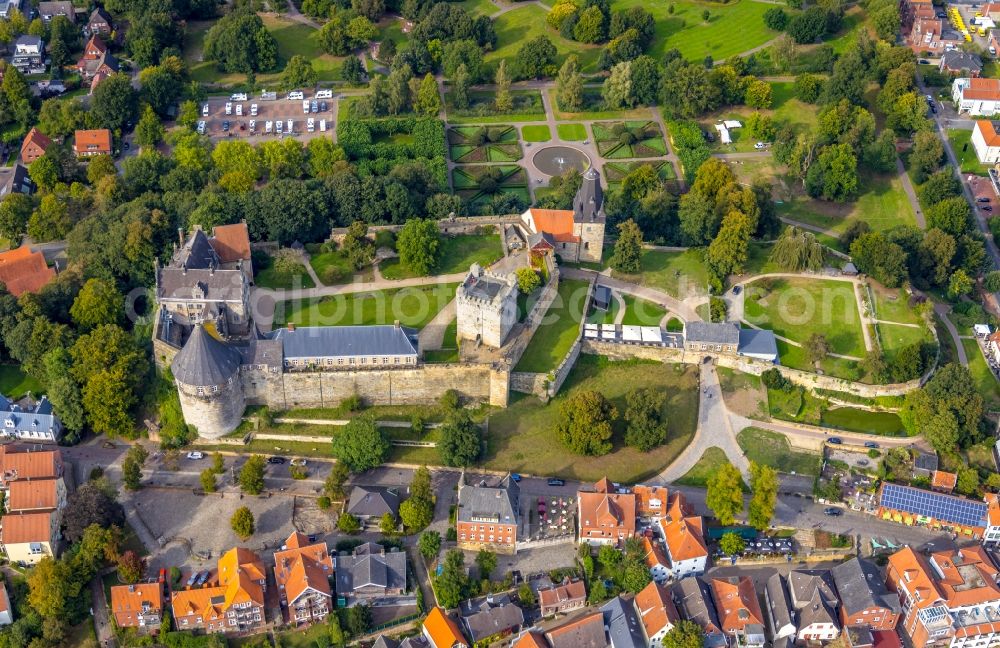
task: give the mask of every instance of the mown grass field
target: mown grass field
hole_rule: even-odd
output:
[[[814,333],[824,335],[829,343],[833,353],[862,357],[866,354],[853,283],[811,278],[774,278],[755,281],[745,287],[745,318],[748,322],[773,331],[777,335],[802,344]]]
[[[547,406],[533,396],[513,394],[510,406],[489,417],[485,466],[492,469],[542,475],[554,475],[587,481],[595,481],[605,476],[615,481],[634,483],[656,474],[676,458],[693,437],[698,412],[698,368],[690,365],[667,365],[646,361],[612,362],[605,358],[583,354],[578,360],[558,395]],[[648,387],[666,395],[665,414],[668,425],[667,443],[646,454],[623,445],[624,422],[619,419],[614,425],[614,449],[610,454],[599,457],[584,457],[569,453],[555,432],[560,404],[579,390],[597,390],[613,403],[621,414],[625,410],[624,394],[635,387]]]
[[[644,250],[641,259],[641,273],[637,275],[621,275],[617,272],[612,274],[630,280],[634,280],[643,285],[662,290],[672,296],[682,298],[692,295],[703,294],[707,292],[708,275],[702,257],[702,250],[693,249],[683,252],[669,252],[657,250]]]
[[[311,288],[315,287],[315,283],[302,263],[296,263],[293,271],[280,271],[275,265],[273,257],[268,257],[269,262],[266,266],[255,268],[254,282],[260,287],[272,289],[292,289]]]
[[[38,381],[31,377],[26,375],[18,366],[10,364],[0,364],[0,394],[13,398],[18,398],[30,390],[35,397],[44,393],[44,389]]]
[[[987,409],[994,410],[1000,409],[1000,384],[990,369],[975,339],[961,339],[968,361],[968,368],[974,380],[978,390],[985,400]]]
[[[821,457],[817,454],[792,449],[787,438],[782,434],[759,428],[751,427],[738,432],[737,441],[749,460],[774,468],[780,472],[793,474],[818,475]]]
[[[587,295],[588,282],[580,280],[560,279],[557,296],[548,310],[545,317],[529,343],[514,371],[546,373],[555,369],[565,356],[579,334],[579,324],[583,315],[583,310]]]
[[[718,471],[720,466],[730,463],[723,450],[717,447],[713,446],[706,449],[702,456],[692,468],[675,483],[682,485],[701,488],[705,488],[710,478]]]
[[[275,311],[275,326],[281,326],[290,322],[300,326],[333,326],[391,324],[398,319],[403,326],[422,328],[443,308],[453,299],[458,283],[344,294],[299,300],[290,300],[278,304]]]

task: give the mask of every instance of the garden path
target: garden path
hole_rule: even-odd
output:
[[[618,304],[618,311],[616,314],[614,323],[617,327],[617,325],[621,325],[625,317],[626,313],[626,305],[620,293],[615,292],[611,293]]]
[[[947,315],[951,311],[951,307],[945,304],[935,302],[934,307],[935,312],[953,339],[959,361],[962,366],[968,366],[968,359],[958,331]]]

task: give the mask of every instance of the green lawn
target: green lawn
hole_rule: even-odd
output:
[[[667,313],[666,309],[655,303],[640,299],[627,295],[623,295],[622,297],[626,305],[626,310],[621,325],[658,326],[660,322]]]
[[[458,283],[353,293],[301,300],[284,301],[275,308],[275,326],[281,326],[291,322],[300,326],[330,326],[392,324],[397,319],[404,326],[422,328],[443,308],[453,299]]]
[[[834,353],[864,357],[865,349],[853,283],[809,278],[780,278],[758,280],[745,287],[745,320],[763,328],[771,329],[777,335],[803,344],[813,333],[824,334]]]
[[[730,463],[723,450],[717,447],[713,446],[705,450],[702,456],[694,466],[684,475],[673,483],[681,485],[701,488],[705,488],[709,479],[718,471],[719,467],[725,464]]]
[[[451,321],[446,328],[442,342],[442,348],[434,350],[424,350],[424,361],[429,362],[443,363],[452,362],[457,362],[459,358],[457,338],[457,319]]]
[[[257,74],[257,82],[263,84],[277,81],[287,61],[295,55],[302,55],[310,61],[320,82],[341,80],[340,70],[344,57],[336,57],[324,52],[320,44],[319,31],[309,26],[282,16],[265,14],[261,17],[265,26],[277,41],[278,61],[275,71]],[[219,70],[213,62],[201,60],[205,34],[215,21],[192,21],[187,24],[184,54],[192,79],[200,83],[225,85],[244,84],[247,76],[241,73],[226,73]]]
[[[644,0],[617,0],[611,3],[613,11],[635,6],[641,6],[653,14],[656,22],[653,43],[647,54],[660,61],[668,50],[677,48],[686,59],[699,62],[710,55],[717,61],[738,54],[763,44],[781,35],[765,27],[762,17],[764,12],[773,5],[747,0],[742,0],[726,4],[687,1],[665,2],[648,2]],[[707,9],[711,14],[708,24],[702,18],[702,12]],[[668,13],[672,5],[675,12]]]
[[[971,142],[972,131],[961,129],[949,129],[947,132],[949,141],[954,152],[959,162],[961,173],[966,174],[975,174],[984,176],[988,175],[989,165],[980,164],[974,148]]]
[[[584,89],[584,107],[577,112],[570,112],[562,110],[559,106],[554,88],[549,88],[547,92],[556,119],[566,121],[589,120],[608,120],[625,119],[636,120],[648,118],[650,113],[648,108],[642,107],[629,110],[628,109],[618,110],[605,109],[599,89],[589,88]]]
[[[1000,383],[992,373],[976,341],[971,339],[962,339],[962,343],[968,360],[968,367],[977,386],[979,392],[984,398],[987,408],[991,410],[1000,409]]]
[[[443,275],[468,271],[473,262],[486,268],[504,256],[499,234],[484,234],[482,235],[466,235],[444,236],[440,239],[438,260],[438,264],[432,275]],[[401,266],[398,257],[383,261],[380,266],[381,273],[384,278],[392,280],[406,279],[416,276]]]
[[[917,328],[883,323],[878,323],[877,327],[882,347],[890,361],[901,348],[919,342],[932,340],[929,331],[924,327]]]
[[[0,364],[0,394],[12,398],[19,398],[29,391],[36,397],[44,393],[44,389],[38,381],[22,372],[19,366],[8,364]]]
[[[356,272],[350,261],[341,251],[322,252],[317,248],[310,245],[310,258],[309,262],[316,274],[324,285],[334,285],[348,281],[357,274],[365,279],[370,278],[373,274],[370,267],[360,272]]]
[[[587,316],[587,323],[594,324],[614,324],[617,314],[620,309],[619,301],[612,298],[610,306],[607,311],[600,310],[592,307],[591,313]]]
[[[577,123],[557,124],[557,131],[559,139],[566,141],[583,141],[587,139],[587,131],[584,124]]]
[[[488,423],[486,468],[594,481],[604,476],[623,483],[634,483],[654,475],[672,462],[688,444],[694,433],[698,408],[698,370],[695,366],[642,361],[614,362],[602,357],[583,354],[578,360],[558,395],[547,406],[534,396],[514,394],[509,407],[491,416]],[[623,446],[624,423],[620,416],[614,425],[614,451],[600,458],[577,456],[567,450],[555,433],[560,403],[579,390],[597,390],[610,400],[622,415],[625,409],[624,394],[635,387],[648,387],[666,396],[665,411],[668,428],[668,443],[646,454]]]
[[[698,248],[681,252],[669,252],[657,250],[643,250],[641,262],[641,273],[637,276],[628,276],[615,272],[614,276],[629,280],[634,280],[643,285],[662,290],[672,296],[679,298],[707,293],[708,275],[702,256],[704,252]]]
[[[817,454],[792,449],[788,440],[783,434],[754,427],[750,427],[738,432],[737,441],[749,460],[772,467],[780,472],[792,474],[818,475],[821,457]]]
[[[924,325],[924,321],[909,304],[909,298],[904,289],[886,289],[873,285],[872,290],[875,300],[875,314],[877,319],[894,322]]]
[[[551,133],[549,127],[546,125],[528,125],[522,127],[522,140],[529,142],[548,142],[551,138]]]
[[[565,356],[579,334],[579,325],[587,295],[588,281],[563,279],[559,283],[557,295],[531,340],[514,371],[546,373],[555,369]]]
[[[894,174],[869,174],[863,171],[859,174],[860,186],[857,200],[845,203],[836,203],[813,199],[801,193],[778,204],[777,211],[780,216],[822,227],[840,234],[853,222],[859,220],[865,221],[875,230],[885,230],[900,225],[916,225],[913,209],[903,189],[900,179]]]
[[[598,45],[588,45],[568,40],[548,28],[545,21],[548,11],[535,4],[529,4],[508,11],[494,19],[494,27],[497,37],[497,47],[485,57],[487,63],[497,62],[501,59],[507,59],[509,65],[523,43],[543,35],[547,36],[556,47],[560,61],[569,54],[575,54],[579,57],[582,70],[586,72],[597,72],[596,65],[602,47]]]
[[[263,288],[276,289],[297,289],[314,288],[315,284],[303,265],[296,261],[294,271],[280,271],[275,267],[273,257],[268,257],[269,262],[267,266],[255,268],[255,284]]]
[[[855,46],[857,39],[857,34],[864,25],[865,21],[865,13],[859,6],[855,6],[848,9],[845,13],[842,22],[842,27],[834,36],[825,42],[832,46],[836,54],[841,54],[851,47]]]
[[[447,120],[451,125],[472,124],[508,124],[512,122],[533,121],[545,121],[545,112],[540,91],[535,89],[511,90],[512,107],[508,112],[497,113],[495,106],[495,90],[474,90],[469,92],[469,106],[463,109],[455,108],[453,101],[453,96],[450,90],[445,93]]]
[[[454,4],[462,7],[474,17],[480,15],[492,15],[498,12],[500,8],[489,0],[462,0]]]

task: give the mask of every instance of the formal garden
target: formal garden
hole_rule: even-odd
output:
[[[596,122],[591,126],[598,150],[602,157],[612,159],[655,157],[666,155],[666,145],[659,127],[654,121],[627,121],[625,122]]]
[[[450,127],[447,132],[450,156],[452,161],[459,164],[482,163],[498,163],[515,162],[521,159],[522,155],[517,128],[510,126],[497,125],[493,126],[468,126]]]
[[[531,203],[527,173],[523,167],[515,164],[498,164],[496,165],[481,165],[458,166],[453,169],[452,177],[455,192],[470,208],[474,214],[487,205],[499,195],[506,194],[514,196],[524,205]]]
[[[658,177],[663,181],[676,179],[676,175],[672,164],[668,161],[656,160],[650,161],[614,162],[606,162],[603,168],[603,176],[609,187],[618,188],[624,178],[642,166],[649,165],[655,170]]]

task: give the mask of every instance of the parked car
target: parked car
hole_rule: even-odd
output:
[[[547,486],[564,486],[566,482],[562,479],[556,478],[549,478],[547,482]]]
[[[193,460],[200,460],[204,458],[204,454],[199,451],[192,451],[187,453],[187,458]]]
[[[990,198],[988,197],[978,197],[976,202],[984,203],[988,203],[990,202]]]
[[[267,463],[272,464],[284,464],[286,460],[284,457],[278,456],[272,456],[267,458]]]
[[[293,133],[293,124],[294,124],[293,120],[289,119],[286,123],[286,131],[289,135]]]
[[[326,101],[321,101],[319,105],[320,111],[321,112],[326,112],[328,109],[328,105]]]
[[[310,113],[314,113],[318,112],[319,108],[319,104],[316,100],[312,100],[310,104]]]
[[[856,463],[856,465],[864,467],[869,465],[869,461],[866,459],[859,459]]]
[[[205,134],[207,126],[205,121],[203,120],[198,122],[197,129],[198,134]]]
[[[732,292],[735,296],[740,294],[742,290],[742,286],[738,285],[737,285],[733,287]]]
[[[268,119],[265,123],[265,133],[268,134],[272,133],[273,129],[273,122],[269,120]]]
[[[293,466],[303,466],[307,465],[307,460],[303,458],[295,458],[291,460],[290,464]]]
[[[310,117],[307,121],[307,132],[314,132],[315,128],[315,122],[314,118]]]
[[[877,449],[881,446],[877,443],[872,441],[867,441],[869,442],[865,442],[864,446],[867,448]]]
[[[919,59],[918,62],[918,64],[925,65],[929,64],[929,61],[926,59]]]
[[[841,445],[843,440],[838,437],[829,437],[827,440],[828,443],[836,445]]]
[[[236,115],[238,116],[242,116],[243,114],[243,108],[242,104],[237,104],[235,108],[236,108]]]
[[[824,509],[824,513],[829,516],[841,516],[843,513],[842,509],[837,508],[833,507],[829,507]]]
[[[249,125],[249,129],[251,133],[255,133],[256,129],[256,121],[254,120],[250,120]]]
[[[317,99],[332,99],[333,95],[332,90],[318,90],[315,95]]]
[[[226,120],[223,123],[223,131],[227,133],[230,129],[230,121]]]
[[[755,143],[754,148],[758,150],[762,150],[766,148],[767,144],[765,142],[759,141]]]
[[[276,100],[276,92],[265,92],[267,91],[261,93],[260,99],[265,101],[272,100]]]
[[[252,103],[250,107],[250,115],[253,116],[257,116],[258,112],[258,106],[256,103]]]
[[[233,104],[229,102],[228,101],[225,105],[225,113],[227,116],[232,114],[233,106]]]
[[[242,101],[247,101],[249,96],[245,93],[236,93],[231,96],[231,101],[237,102]]]
[[[289,100],[302,100],[304,95],[302,91],[293,91],[288,93],[287,98]]]
[[[987,205],[981,207],[982,211],[987,212],[992,212],[993,210],[993,208],[991,206]]]
[[[202,105],[202,116],[208,116],[209,112],[209,105],[210,104],[206,103]]]
[[[520,482],[522,478],[520,474],[516,473],[511,473],[510,478],[515,482]]]
[[[275,122],[275,126],[277,134],[282,134],[283,132],[283,126],[284,122],[282,120],[278,120]]]
[[[319,123],[319,128],[320,132],[324,132],[327,130],[326,121],[325,119],[321,119]]]
[[[310,104],[309,100],[302,100],[302,105],[303,113],[307,115],[310,111]]]

